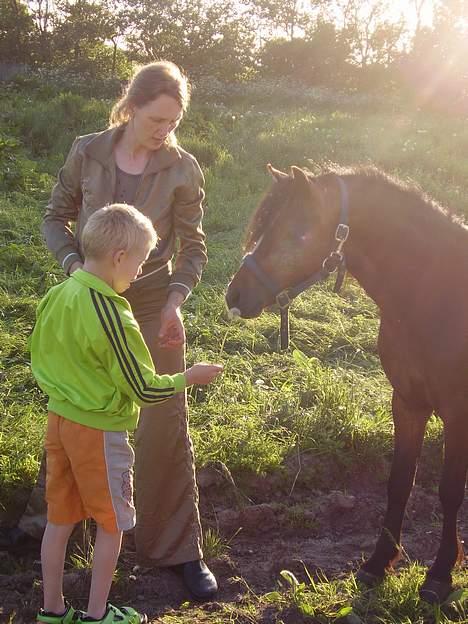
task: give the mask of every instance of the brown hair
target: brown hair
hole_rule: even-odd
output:
[[[130,119],[132,106],[141,107],[162,95],[170,96],[177,101],[184,111],[188,108],[191,90],[188,80],[179,67],[170,61],[159,61],[142,66],[136,70],[122,97],[112,108],[109,121],[109,127],[115,127],[127,123]]]

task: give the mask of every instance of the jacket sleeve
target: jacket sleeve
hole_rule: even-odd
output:
[[[207,261],[205,237],[202,227],[203,210],[202,203],[205,196],[203,188],[204,180],[202,172],[196,160],[192,157],[188,164],[189,169],[186,182],[176,189],[174,207],[174,223],[175,235],[179,245],[174,269],[169,286],[169,290],[177,290],[187,297],[201,278],[202,271]]]
[[[105,355],[104,365],[117,389],[123,394],[127,395],[140,406],[159,403],[171,398],[175,393],[183,391],[186,386],[185,374],[181,373],[173,375],[158,375],[155,370],[150,353],[144,340],[136,320],[129,314],[121,314],[113,299],[95,293],[93,301],[103,332],[102,337],[106,345],[102,350]]]
[[[47,246],[67,275],[73,262],[81,260],[78,246],[71,228],[71,223],[76,222],[82,201],[81,182],[81,157],[79,149],[80,143],[80,138],[76,138],[74,142],[63,167],[60,169],[57,181],[52,191],[41,228]]]

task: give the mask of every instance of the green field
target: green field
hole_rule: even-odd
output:
[[[468,215],[468,120],[412,107],[399,100],[387,101],[346,96],[302,98],[300,107],[287,104],[274,106],[274,98],[245,97],[221,104],[204,102],[195,94],[192,110],[180,128],[179,143],[198,158],[206,176],[206,226],[209,260],[202,282],[185,306],[189,363],[202,359],[224,362],[225,375],[209,389],[193,389],[190,398],[191,424],[198,467],[222,461],[236,482],[247,487],[253,475],[278,479],[291,456],[312,454],[321,458],[314,470],[300,476],[300,485],[322,491],[346,489],[360,470],[379,473],[391,459],[392,437],[389,385],[380,367],[376,347],[379,312],[354,281],[349,278],[340,297],[332,293],[332,283],[316,287],[293,303],[291,322],[292,347],[286,354],[278,351],[279,316],[271,310],[257,320],[230,324],[224,307],[223,292],[242,255],[243,231],[249,215],[270,183],[265,166],[269,162],[279,169],[294,164],[313,169],[327,162],[345,165],[370,162],[397,176],[418,183],[427,193],[459,215]],[[10,87],[4,93],[0,123],[0,502],[5,519],[13,518],[34,482],[46,415],[45,402],[30,373],[26,344],[39,298],[63,276],[42,243],[38,227],[55,176],[75,135],[105,129],[110,102],[83,98],[71,93],[55,93],[53,89],[24,90]],[[159,621],[167,622],[257,622],[266,608],[280,612],[291,609],[310,615],[310,622],[372,622],[379,623],[468,622],[468,600],[465,596],[446,613],[417,603],[417,585],[423,572],[415,565],[388,583],[370,600],[355,600],[356,589],[352,575],[332,583],[316,577],[298,584],[287,576],[280,591],[261,596],[251,593],[246,605],[223,605],[221,613],[197,615],[187,609]],[[429,423],[419,480],[428,491],[434,492],[442,454],[442,425],[434,416]],[[458,585],[468,587],[467,568],[457,574]],[[386,479],[385,471],[377,480],[381,485]]]

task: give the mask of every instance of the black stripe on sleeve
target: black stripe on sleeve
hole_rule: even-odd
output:
[[[111,316],[105,304],[104,296],[90,288],[91,297],[97,315],[114,352],[123,375],[136,396],[142,401],[148,403],[157,403],[162,402],[173,396],[173,389],[169,388],[161,391],[167,395],[157,397],[152,394],[145,393],[145,386],[140,387],[131,366],[126,357],[118,336],[115,326],[113,325]],[[98,296],[104,311],[104,314],[98,302]]]
[[[97,294],[105,310],[107,318],[112,327],[115,338],[120,349],[120,353],[136,383],[144,394],[149,397],[154,393],[168,397],[174,393],[175,388],[171,386],[167,388],[163,388],[151,387],[146,384],[139,365],[137,359],[129,348],[127,339],[120,315],[113,301],[109,298],[105,297],[100,293]],[[109,309],[109,305],[113,308],[115,316],[115,323],[111,316]],[[121,336],[118,335],[116,325],[119,327]],[[140,381],[140,384],[135,376],[135,372]],[[126,353],[123,347],[126,346]],[[135,368],[132,368],[132,361]]]
[[[116,323],[118,327],[121,337],[122,342],[124,343],[129,357],[132,361],[137,374],[139,377],[141,382],[147,391],[161,392],[161,389],[153,387],[147,386],[144,379],[140,369],[137,361],[134,355],[129,348],[127,339],[120,315],[115,304],[112,300],[109,300],[109,303],[113,311]]]

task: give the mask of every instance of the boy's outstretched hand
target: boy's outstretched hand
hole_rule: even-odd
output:
[[[216,378],[223,370],[223,365],[219,364],[211,364],[202,362],[194,365],[185,371],[186,383],[187,387],[194,384],[204,385],[208,384]]]

